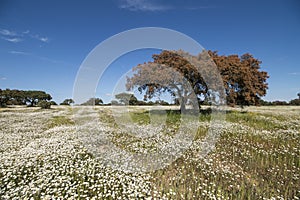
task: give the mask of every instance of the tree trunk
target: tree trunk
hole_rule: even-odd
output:
[[[33,107],[34,105],[35,100],[32,100],[30,104],[32,104],[29,106]]]
[[[185,112],[186,110],[186,105],[187,99],[185,97],[181,97],[180,108],[181,113]]]

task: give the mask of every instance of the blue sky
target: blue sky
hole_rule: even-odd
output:
[[[60,103],[63,99],[72,97],[73,85],[80,65],[91,50],[104,40],[120,32],[139,27],[161,27],[173,29],[181,32],[193,38],[202,45],[205,49],[216,50],[221,54],[242,54],[248,52],[263,62],[261,68],[270,74],[268,92],[264,100],[289,100],[297,97],[297,93],[300,92],[300,62],[299,58],[300,36],[300,2],[296,0],[255,0],[251,1],[235,0],[187,0],[183,1],[175,0],[125,0],[81,1],[33,0],[24,1],[12,0],[0,0],[0,88],[45,90],[52,95],[54,100]],[[110,100],[113,86],[120,77],[138,63],[142,63],[151,59],[151,55],[155,50],[142,50],[124,56],[113,63],[107,71],[97,90],[97,95],[106,101]]]

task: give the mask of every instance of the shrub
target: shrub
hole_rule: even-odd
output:
[[[56,105],[58,104],[54,101],[50,101],[51,105]]]
[[[290,101],[290,105],[300,105],[300,99],[294,99]]]
[[[51,107],[51,102],[45,101],[47,100],[41,100],[43,101],[39,101],[38,106],[42,108],[43,109],[50,109]]]

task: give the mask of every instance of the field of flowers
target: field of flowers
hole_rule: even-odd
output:
[[[101,157],[95,155],[91,148],[84,144],[84,136],[78,134],[78,130],[93,121],[83,119],[95,118],[98,124],[97,130],[106,134],[110,142],[122,149],[131,152],[151,152],[158,148],[158,144],[165,144],[176,135],[181,115],[177,112],[169,110],[164,124],[158,123],[162,120],[159,113],[153,114],[154,124],[150,123],[149,108],[131,108],[129,115],[133,124],[120,128],[110,107],[96,107],[96,113],[81,112],[66,106],[57,106],[49,110],[21,107],[0,109],[0,199],[300,199],[300,107],[249,107],[244,110],[228,108],[226,112],[226,120],[222,125],[221,134],[213,149],[204,158],[198,156],[203,138],[207,135],[211,117],[208,113],[201,114],[197,124],[196,134],[190,147],[179,156],[175,161],[161,169],[140,173],[129,172],[108,166]],[[74,114],[83,118],[79,124],[74,118]],[[185,128],[188,135],[195,124]]]

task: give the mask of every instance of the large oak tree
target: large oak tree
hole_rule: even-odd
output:
[[[240,57],[236,55],[224,56],[219,56],[217,52],[207,51],[203,51],[196,56],[192,56],[185,52],[181,51],[163,51],[159,54],[152,55],[153,61],[141,64],[133,68],[134,73],[132,77],[127,77],[127,83],[126,85],[128,90],[136,88],[141,92],[145,92],[144,99],[149,99],[164,92],[169,92],[171,96],[180,101],[181,109],[184,110],[187,103],[195,104],[195,99],[197,99],[197,103],[201,103],[201,98],[207,100],[214,101],[218,97],[220,102],[226,94],[227,102],[231,105],[257,105],[261,96],[266,94],[267,85],[266,81],[268,77],[267,73],[259,70],[261,62],[249,54],[245,54]]]
[[[199,68],[191,63],[191,61],[199,63],[203,66],[208,66],[205,64],[206,60],[201,58],[200,56],[192,58],[190,55],[182,51],[163,51],[159,54],[152,55],[153,61],[141,64],[133,68],[134,73],[132,77],[127,77],[127,82],[126,86],[128,90],[137,88],[141,93],[144,92],[144,100],[150,99],[155,96],[159,96],[162,92],[168,92],[172,97],[180,102],[181,110],[185,110],[185,105],[188,103],[195,106],[198,101],[199,95],[205,95],[208,91],[208,85],[204,80],[205,74],[206,76],[210,73],[207,67]],[[203,51],[201,56],[206,53]],[[186,59],[191,57],[191,60]]]

